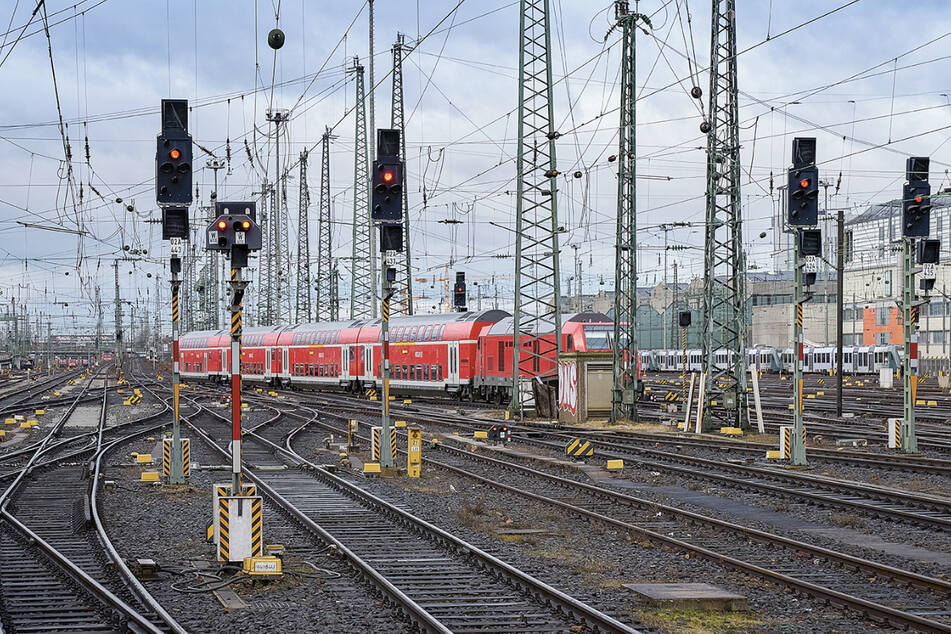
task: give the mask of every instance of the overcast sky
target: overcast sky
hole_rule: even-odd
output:
[[[360,1],[276,0],[47,0],[58,99],[71,150],[74,190],[69,191],[42,11],[30,22],[35,0],[4,0],[1,7],[0,80],[5,88],[0,117],[0,306],[14,298],[53,316],[54,329],[93,322],[92,296],[97,283],[107,304],[113,298],[112,262],[124,246],[149,252],[141,262],[120,264],[123,296],[142,302],[154,296],[156,279],[167,298],[166,247],[154,223],[154,153],[160,98],[188,98],[193,107],[188,125],[195,141],[223,159],[230,138],[230,169],[220,174],[219,200],[245,200],[275,173],[273,146],[265,139],[267,106],[290,108],[290,158],[309,148],[312,256],[316,256],[316,218],[320,171],[319,142],[325,125],[334,128],[331,164],[335,255],[348,256],[353,182],[353,81],[345,70],[356,56],[367,62],[367,6]],[[951,114],[948,47],[951,16],[945,1],[914,2],[915,13],[926,18],[913,27],[908,5],[883,0],[790,2],[737,0],[744,234],[750,265],[771,268],[771,226],[794,135],[817,136],[821,178],[831,183],[829,207],[859,208],[899,196],[906,155],[930,155],[934,187],[949,185]],[[404,62],[409,190],[416,278],[428,279],[416,289],[434,297],[447,270],[466,270],[470,280],[495,280],[503,296],[511,293],[514,215],[518,42],[518,2],[466,1],[447,17],[455,2],[376,0],[376,127],[389,127],[391,46],[399,30],[410,44],[443,22]],[[692,64],[704,70],[709,60],[710,2],[643,0],[637,9],[651,17],[650,35],[638,34],[638,209],[641,287],[663,280],[663,222],[686,221],[694,226],[670,231],[667,243],[691,248],[670,252],[682,282],[701,274],[706,140],[698,129],[707,105],[708,74],[689,72]],[[619,32],[608,34],[614,4],[552,0],[552,53],[558,145],[564,282],[573,271],[576,251],[582,262],[585,293],[612,288],[617,167],[607,157],[617,152]],[[202,166],[209,155],[195,147],[200,203],[207,204],[213,174]],[[287,44],[275,55],[265,42],[278,8]],[[291,244],[296,244],[298,180],[288,182]],[[22,226],[17,221],[86,231],[84,238]],[[686,94],[696,80],[705,92],[701,102]],[[844,8],[784,35],[787,30],[846,4]],[[345,304],[350,278],[343,276],[340,293]],[[107,331],[111,329],[112,305],[105,309]],[[244,141],[259,158],[249,163]]]

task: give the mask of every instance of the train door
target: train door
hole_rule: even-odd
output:
[[[271,371],[272,367],[272,362],[273,353],[271,348],[265,348],[264,355],[264,362],[263,375],[265,379],[271,378],[272,373]]]
[[[375,367],[373,355],[373,346],[370,344],[366,344],[361,347],[361,354],[363,362],[363,374],[367,379],[372,380],[375,375]]]
[[[451,384],[459,384],[459,345],[458,341],[454,341],[449,343],[448,348],[449,353],[448,366],[448,382]]]
[[[281,373],[283,377],[289,377],[289,349],[280,348],[279,351],[281,358],[281,363],[278,365],[281,369]]]
[[[351,377],[350,370],[350,364],[353,353],[353,346],[345,346],[341,348],[341,361],[342,377],[347,378]]]

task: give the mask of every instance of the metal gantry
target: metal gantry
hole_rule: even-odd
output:
[[[405,184],[406,170],[402,172],[404,181],[402,189],[403,234],[404,260],[401,266],[397,267],[397,276],[396,287],[400,290],[397,314],[412,315],[414,311],[413,300],[411,254],[410,220],[408,210],[408,189]],[[403,79],[402,66],[404,45],[404,37],[403,33],[397,33],[397,39],[392,48],[393,60],[392,89],[391,128],[400,131],[400,139],[399,158],[405,168],[406,162],[406,149],[403,92]]]
[[[300,155],[299,162],[299,204],[298,227],[297,264],[297,287],[295,313],[295,321],[299,323],[312,321],[311,299],[310,250],[309,229],[309,209],[310,197],[307,179],[307,171],[308,153],[305,149]]]
[[[561,329],[558,224],[555,142],[559,135],[554,129],[550,55],[549,0],[520,0],[519,86],[518,91],[519,108],[516,173],[515,300],[513,320],[515,343],[513,349],[513,382],[509,412],[521,416],[528,399],[523,402],[521,386],[523,380],[529,381],[540,374],[543,359],[559,361],[561,345]]]
[[[332,203],[330,191],[330,142],[336,137],[331,134],[330,129],[326,128],[322,138],[322,148],[320,194],[319,198],[317,272],[316,283],[315,316],[318,321],[327,321],[331,319],[331,288],[334,265],[332,261]]]
[[[262,235],[268,237],[263,243],[259,258],[258,274],[259,276],[257,325],[273,325],[275,309],[274,257],[277,246],[272,239],[273,232],[272,227],[276,201],[273,187],[265,180],[262,184],[261,193],[262,199],[259,207],[260,223]]]
[[[369,211],[369,174],[365,94],[364,85],[364,69],[356,56],[351,71],[355,73],[356,96],[355,107],[354,190],[352,241],[350,315],[350,319],[377,317],[377,306],[375,248],[376,241]]]
[[[611,422],[637,419],[637,248],[636,197],[636,70],[635,37],[637,20],[647,20],[643,15],[629,12],[629,3],[625,0],[615,0],[616,24],[622,29],[621,80],[621,95],[618,156],[618,182],[615,257],[614,336],[612,405]]]
[[[721,426],[746,427],[747,406],[745,341],[747,336],[745,296],[745,263],[742,246],[742,229],[736,52],[735,0],[713,0],[709,103],[707,126],[707,179],[704,260],[704,283],[702,356],[705,381],[702,428],[706,430]]]

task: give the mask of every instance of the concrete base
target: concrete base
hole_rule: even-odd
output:
[[[705,583],[661,583],[657,584],[623,584],[629,589],[652,605],[661,607],[677,609],[694,609],[728,611],[746,611],[748,606],[746,597]]]

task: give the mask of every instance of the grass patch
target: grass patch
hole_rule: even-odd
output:
[[[743,612],[719,612],[695,609],[689,610],[680,610],[660,608],[647,608],[637,611],[634,615],[637,620],[649,626],[671,634],[738,634],[753,631],[761,628],[768,623]]]
[[[525,550],[528,554],[551,560],[558,561],[574,574],[579,576],[584,582],[592,585],[609,586],[616,586],[621,582],[607,578],[613,571],[615,567],[612,561],[597,558],[588,553],[579,553],[564,547],[559,546],[551,548],[531,548]]]
[[[462,501],[462,505],[456,513],[458,521],[465,526],[479,530],[483,530],[487,529],[485,517],[487,513],[485,506],[485,500],[483,495],[476,498],[467,498]]]
[[[862,528],[864,524],[860,517],[852,513],[836,512],[830,515],[830,522],[834,525],[838,527],[856,529]]]

